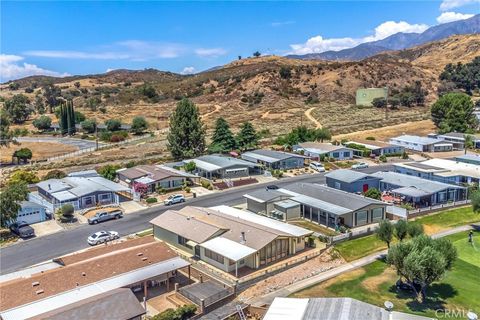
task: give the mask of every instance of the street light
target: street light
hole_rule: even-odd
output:
[[[388,312],[389,319],[392,319],[392,314],[391,312],[394,306],[392,302],[390,301],[385,301],[384,304],[385,307]]]

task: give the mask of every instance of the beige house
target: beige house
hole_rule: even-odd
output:
[[[257,215],[253,213],[225,206],[220,206],[212,208],[186,207],[178,211],[168,210],[151,221],[155,238],[161,240],[226,272],[234,272],[238,276],[238,269],[244,267],[256,269],[270,263],[295,254],[304,249],[306,238],[313,233],[309,230]]]

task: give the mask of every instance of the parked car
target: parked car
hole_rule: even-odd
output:
[[[167,198],[164,202],[165,205],[172,205],[178,203],[185,202],[185,198],[184,196],[180,194],[175,194],[177,195],[172,195]]]
[[[266,188],[266,190],[276,190],[280,188],[276,185],[267,185]]]
[[[114,231],[100,231],[93,234],[87,238],[87,240],[88,244],[93,246],[98,244],[103,243],[114,240],[119,238],[119,236],[118,232]]]
[[[92,217],[88,219],[88,223],[91,224],[95,224],[113,219],[118,219],[123,217],[123,214],[121,210],[115,210],[110,212],[104,211],[98,212]]]
[[[354,169],[362,169],[367,168],[370,166],[367,163],[361,162],[359,163],[358,163],[352,166],[351,168]]]
[[[309,166],[310,168],[315,170],[319,172],[325,172],[326,170],[322,163],[318,162],[311,162]]]
[[[19,221],[21,222],[16,222],[11,224],[9,227],[10,231],[22,238],[26,238],[35,236],[35,234],[34,230],[29,224],[24,221]]]

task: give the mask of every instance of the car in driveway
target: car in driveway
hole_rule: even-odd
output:
[[[351,168],[354,169],[361,169],[368,168],[369,166],[368,164],[364,162],[359,162],[361,163],[358,163],[352,166]]]
[[[15,222],[10,225],[9,228],[11,232],[17,235],[21,238],[27,238],[35,236],[35,232],[33,228],[27,223],[24,221],[18,221],[20,222]]]
[[[114,231],[100,231],[93,234],[87,238],[87,241],[89,245],[95,245],[108,242],[108,241],[112,241],[120,238],[118,232]]]
[[[311,162],[309,166],[312,169],[316,170],[318,172],[325,172],[326,170],[322,163],[318,162],[314,162],[316,161],[312,162]]]
[[[106,221],[114,219],[119,219],[123,217],[123,212],[120,210],[109,211],[102,211],[98,212],[92,217],[88,219],[88,223],[91,224],[97,224],[97,223]]]
[[[164,199],[164,204],[168,206],[168,205],[172,205],[178,203],[185,202],[185,198],[184,196],[180,194],[175,194],[177,195],[173,195],[169,196],[165,201]]]

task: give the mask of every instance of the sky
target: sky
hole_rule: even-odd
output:
[[[194,73],[227,63],[238,58],[251,56],[257,50],[263,54],[302,54],[349,48],[364,42],[378,40],[398,32],[421,32],[434,25],[467,18],[480,12],[480,0],[398,1],[277,1],[249,1],[235,2],[203,1],[189,2],[107,1],[103,2],[69,1],[28,2],[2,0],[0,4],[1,25],[0,54],[0,82],[39,74],[59,76],[102,73],[115,69],[140,69],[151,68],[185,74]]]

